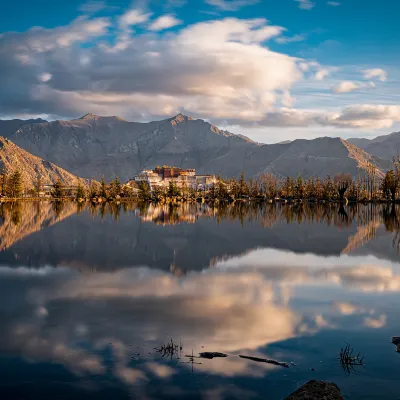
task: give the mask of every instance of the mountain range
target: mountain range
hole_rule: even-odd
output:
[[[195,168],[198,173],[219,173],[224,177],[238,177],[243,170],[247,177],[254,177],[267,171],[279,177],[302,175],[304,177],[312,176],[321,177],[343,172],[356,176],[370,165],[374,163],[380,176],[391,166],[390,160],[400,147],[400,132],[370,140],[366,139],[348,139],[324,137],[311,140],[298,139],[293,141],[267,145],[255,142],[243,135],[237,135],[220,129],[201,119],[194,119],[182,114],[163,120],[144,123],[130,122],[116,116],[104,117],[92,114],[87,114],[78,119],[50,121],[38,120],[21,121],[23,120],[0,121],[0,134],[16,145],[35,156],[54,164],[76,176],[99,179],[103,174],[108,181],[118,175],[123,182],[131,178],[142,169],[153,168],[157,165],[175,165],[182,168]]]
[[[355,145],[369,153],[375,156],[392,160],[393,157],[398,157],[400,150],[400,132],[393,132],[392,134],[379,136],[373,139],[357,138],[348,139],[349,142]]]

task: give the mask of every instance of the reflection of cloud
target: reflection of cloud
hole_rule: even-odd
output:
[[[33,324],[19,324],[11,328],[5,335],[9,335],[5,351],[18,354],[22,356],[36,360],[50,361],[62,364],[71,370],[77,373],[92,373],[96,374],[106,372],[99,357],[90,354],[86,351],[79,349],[70,348],[60,340],[43,338]]]
[[[169,366],[158,363],[151,362],[146,364],[146,368],[150,371],[156,376],[160,378],[168,378],[175,374],[176,372],[173,368],[169,367]]]
[[[325,281],[330,284],[340,285],[365,292],[395,292],[400,291],[400,275],[395,272],[400,270],[400,265],[371,256],[360,257],[343,255],[339,257],[325,257],[308,254],[299,254],[269,249],[261,249],[249,253],[241,257],[233,258],[215,265],[216,268],[222,271],[247,270],[256,271],[271,280],[293,285]]]
[[[146,381],[147,379],[146,375],[140,370],[127,367],[118,367],[115,371],[115,375],[117,376],[123,381],[128,384],[135,384],[140,381]]]
[[[0,268],[0,280],[5,288],[0,293],[0,314],[2,318],[2,330],[0,334],[0,347],[10,354],[20,355],[31,359],[60,363],[76,373],[103,373],[106,369],[100,354],[112,345],[113,369],[115,375],[125,382],[134,383],[154,377],[165,378],[172,376],[175,370],[148,359],[141,367],[130,368],[129,357],[131,344],[160,343],[169,338],[182,338],[186,351],[218,351],[236,355],[240,352],[255,356],[267,356],[259,350],[271,344],[301,335],[308,335],[340,325],[340,319],[330,317],[331,307],[305,308],[295,300],[302,286],[339,286],[369,293],[400,290],[400,276],[394,273],[398,265],[368,257],[321,257],[266,250],[260,250],[238,258],[219,263],[213,268],[179,278],[164,272],[147,268],[129,268],[113,272],[82,275],[73,270],[44,268],[37,270],[25,268]],[[204,361],[198,368],[227,376],[245,375],[262,376],[267,370],[275,367],[229,357],[225,360]],[[382,328],[386,323],[386,316],[374,313],[366,307],[356,305],[344,299],[334,307],[343,315],[364,314],[363,325],[373,328]],[[94,353],[89,348],[81,349],[82,338],[93,345]],[[9,313],[10,301],[15,312]]]
[[[383,327],[387,324],[386,323],[387,318],[385,314],[381,315],[377,318],[367,317],[364,319],[364,325],[368,327],[378,329]]]
[[[356,305],[351,303],[341,302],[335,302],[334,305],[335,309],[336,309],[343,315],[351,315],[355,314],[360,311],[359,306]]]

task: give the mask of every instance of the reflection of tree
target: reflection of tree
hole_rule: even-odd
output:
[[[398,210],[393,203],[389,211],[389,205],[385,206],[382,210],[382,220],[388,232],[394,233],[393,242],[394,247],[400,248],[400,218],[398,214]]]
[[[21,203],[19,202],[15,202],[17,203],[13,203],[11,207],[11,220],[15,226],[18,226],[21,222],[22,218],[21,211]]]
[[[64,208],[64,202],[60,201],[53,201],[52,203],[53,209],[55,213],[57,218],[59,218],[61,215]]]

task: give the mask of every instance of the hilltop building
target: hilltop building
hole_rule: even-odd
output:
[[[216,183],[216,177],[213,175],[196,175],[195,169],[182,169],[175,167],[165,166],[161,167],[157,166],[154,170],[142,170],[134,179],[137,183],[146,181],[152,191],[156,187],[168,187],[171,181],[179,188],[185,187],[203,190],[203,189],[207,189],[212,185]]]

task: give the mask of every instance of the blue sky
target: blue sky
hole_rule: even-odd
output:
[[[261,0],[245,0],[91,1],[15,0],[2,10],[0,17],[0,118],[40,116],[50,118],[73,118],[90,111],[103,115],[118,114],[130,120],[147,120],[166,117],[181,111],[206,120],[266,143],[300,137],[309,138],[322,135],[337,136],[375,136],[400,129],[400,35],[396,19],[400,12],[400,2],[396,0]]]

